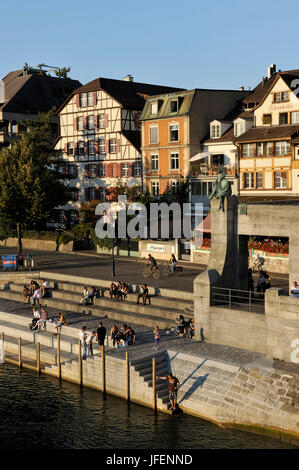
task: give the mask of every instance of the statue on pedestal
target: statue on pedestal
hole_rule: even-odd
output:
[[[232,195],[230,182],[226,179],[224,174],[219,174],[216,180],[213,184],[213,191],[210,197],[209,198],[210,200],[214,198],[219,199],[219,203],[218,212],[221,208],[224,213],[224,201],[225,197]]]

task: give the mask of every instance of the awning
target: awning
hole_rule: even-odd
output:
[[[190,162],[191,162],[203,159],[210,156],[210,153],[208,152],[201,152],[195,155],[190,158]]]
[[[211,213],[209,213],[202,221],[202,222],[195,227],[194,230],[209,233],[211,233]]]

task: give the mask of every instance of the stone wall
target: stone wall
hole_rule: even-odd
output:
[[[172,372],[181,382],[178,394],[178,405],[186,412],[228,426],[241,426],[255,432],[261,432],[285,439],[296,438],[299,445],[299,373],[298,368],[275,361],[258,358],[251,363],[243,366],[228,364],[215,360],[197,357],[168,350]]]
[[[28,239],[22,239],[22,243],[23,249],[30,250],[54,251],[56,251],[57,246],[56,241],[50,240]],[[0,241],[0,246],[4,247],[8,247],[15,248],[15,252],[16,252],[18,244],[17,238],[9,238],[3,241]],[[68,252],[73,251],[73,240],[65,245],[60,245],[58,251],[64,252]]]

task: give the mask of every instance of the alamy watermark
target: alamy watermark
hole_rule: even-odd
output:
[[[203,203],[197,203],[193,205],[189,203],[180,204],[175,202],[170,204],[164,203],[150,203],[148,209],[144,204],[134,202],[128,205],[126,195],[119,195],[117,203],[109,202],[99,203],[95,210],[95,214],[101,217],[96,224],[95,231],[98,238],[128,238],[135,239],[139,237],[142,239],[175,238],[182,238],[191,239],[193,236],[193,230],[203,221]]]

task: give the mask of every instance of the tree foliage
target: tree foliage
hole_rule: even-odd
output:
[[[39,115],[37,121],[26,121],[22,126],[22,130],[18,139],[12,144],[11,148],[3,148],[0,152],[0,221],[1,225],[34,227],[39,228],[49,218],[52,211],[56,206],[66,203],[68,198],[68,192],[61,179],[61,175],[56,169],[57,158],[51,146],[51,119],[53,111]]]

